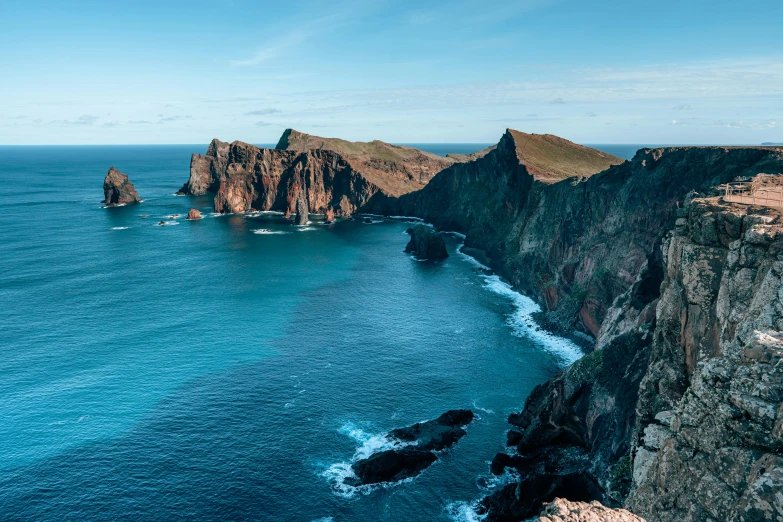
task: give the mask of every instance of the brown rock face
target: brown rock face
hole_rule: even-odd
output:
[[[332,207],[327,207],[325,214],[325,222],[328,223],[335,221],[335,213]]]
[[[187,219],[190,220],[197,220],[202,218],[202,216],[199,210],[191,208],[188,214]]]
[[[305,202],[312,213],[332,212],[336,216],[349,216],[361,207],[376,193],[395,196],[419,189],[438,172],[455,161],[406,147],[393,146],[382,142],[358,143],[315,137],[288,130],[281,139],[277,149],[263,149],[238,141],[230,144],[213,139],[205,155],[192,155],[190,177],[180,190],[180,194],[198,195],[215,192],[215,212],[243,212],[253,208],[261,210],[279,210],[289,214],[295,213],[300,191],[304,193]]]
[[[111,166],[105,177],[103,185],[104,195],[104,199],[103,203],[107,205],[115,205],[140,202],[141,200],[133,185],[129,180],[127,175],[117,170]]]
[[[645,520],[624,509],[614,509],[608,508],[597,502],[572,502],[565,499],[558,498],[546,505],[540,514],[535,520],[542,522],[646,522]]]
[[[194,154],[191,159],[190,171],[190,175],[189,179],[178,192],[178,194],[185,195],[201,195],[205,194],[209,191],[214,193],[218,188],[220,182],[224,175],[228,161],[229,144],[215,139],[213,139],[208,148],[206,155],[198,155]]]
[[[302,133],[292,129],[286,129],[275,149],[302,152],[314,150],[327,150],[337,153],[348,162],[371,183],[377,186],[386,194],[396,196],[420,189],[436,174],[457,161],[453,158],[440,156],[409,147],[393,145],[377,140],[370,142],[351,142],[334,138],[323,138]]]

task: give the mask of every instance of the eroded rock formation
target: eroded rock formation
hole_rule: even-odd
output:
[[[117,170],[112,166],[108,171],[105,177],[103,185],[104,197],[103,203],[110,206],[140,202],[141,200],[132,182],[130,182],[127,175]]]
[[[411,253],[419,259],[432,260],[444,259],[449,257],[443,238],[439,235],[430,227],[423,225],[418,225],[407,230],[411,238],[404,251],[407,253]]]
[[[189,220],[197,220],[202,218],[202,216],[199,210],[191,208],[188,213],[187,218]]]
[[[355,143],[306,135],[289,129],[283,135],[276,149],[263,149],[238,141],[229,144],[216,139],[211,142],[205,155],[192,155],[189,179],[180,190],[178,194],[191,195],[215,193],[214,206],[216,212],[243,212],[251,209],[284,211],[287,215],[296,213],[301,193],[310,212],[345,217],[357,212],[376,192],[388,196],[398,196],[423,187],[435,174],[457,161],[407,147],[396,146],[377,141],[366,143]]]

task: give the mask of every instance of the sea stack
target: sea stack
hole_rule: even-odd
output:
[[[300,191],[296,204],[296,214],[295,223],[300,226],[308,225],[309,220],[309,211],[305,193],[304,191]]]
[[[448,258],[449,256],[446,249],[444,240],[435,232],[430,227],[423,225],[417,225],[417,226],[407,230],[411,237],[410,241],[406,247],[405,252],[412,253],[419,259],[435,260]]]
[[[129,180],[127,175],[117,170],[112,166],[108,171],[103,183],[104,199],[103,203],[107,205],[112,206],[130,203],[136,203],[142,201],[139,196],[134,186]]]
[[[199,210],[191,208],[188,214],[187,219],[190,220],[197,220],[202,218],[202,216]]]

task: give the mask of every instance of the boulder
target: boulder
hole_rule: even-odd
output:
[[[134,186],[129,180],[127,175],[117,170],[111,166],[105,177],[103,185],[104,195],[103,203],[110,206],[140,202],[141,200]]]
[[[438,459],[432,451],[410,448],[392,449],[379,452],[354,464],[352,468],[358,479],[354,479],[354,483],[348,485],[364,485],[385,482],[395,482],[418,475],[422,471]]]
[[[202,218],[202,216],[199,210],[191,208],[188,214],[187,219],[190,220],[197,220]]]
[[[438,235],[432,228],[422,225],[418,225],[406,231],[412,236],[405,249],[405,253],[411,253],[419,259],[435,260],[449,258],[443,238]]]
[[[450,447],[467,433],[462,427],[471,423],[475,414],[470,410],[461,409],[459,410],[450,410],[434,420],[418,423],[408,427],[395,429],[389,432],[389,436],[397,440],[405,442],[415,442],[417,449],[437,451]]]

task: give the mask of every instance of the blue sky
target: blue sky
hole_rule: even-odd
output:
[[[0,1],[3,29],[0,33],[0,144],[206,143],[212,138],[273,144],[286,127],[320,135],[357,140],[380,139],[393,142],[495,142],[507,127],[535,133],[553,133],[581,143],[750,144],[783,139],[783,2],[544,0],[367,1],[303,2],[228,1],[150,2]]]

